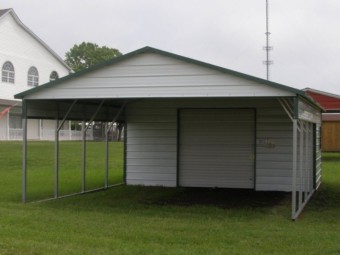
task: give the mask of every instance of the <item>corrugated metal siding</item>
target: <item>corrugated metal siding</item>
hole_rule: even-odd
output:
[[[238,99],[233,99],[197,100],[192,99],[174,100],[154,100],[142,101],[128,106],[126,112],[128,124],[127,133],[127,183],[130,184],[176,186],[177,176],[177,109],[182,108],[226,108],[230,107],[247,108],[257,108],[256,124],[257,132],[256,149],[257,153],[256,160],[256,190],[267,190],[290,191],[291,187],[292,159],[292,125],[290,120],[276,99],[246,99],[242,100]],[[152,178],[147,174],[153,174]],[[144,160],[139,160],[141,156]]]
[[[153,53],[144,53],[116,64],[63,83],[45,90],[41,90],[33,95],[27,95],[26,99],[34,98],[38,99],[45,98],[73,98],[75,94],[79,98],[144,98],[167,97],[218,97],[223,96],[227,97],[244,96],[293,96],[290,92],[237,77],[214,70],[175,59],[163,56]]]
[[[179,157],[179,185],[186,187],[216,187],[239,188],[254,188],[254,156],[255,134],[255,123],[254,119],[255,113],[253,109],[182,109],[180,112],[180,123],[179,130],[180,134]]]
[[[303,125],[303,146],[302,148],[303,152],[302,158],[302,162],[300,161],[301,153],[301,148],[299,147],[298,152],[298,166],[301,167],[302,177],[300,172],[297,175],[297,190],[305,191],[313,188],[314,176],[313,177],[314,171],[314,166],[313,162],[314,158],[314,150],[313,146],[314,132],[313,130],[314,126],[312,123],[301,121],[299,126],[301,131]],[[300,145],[302,132],[299,132],[298,137],[298,146]],[[302,181],[300,184],[300,177]],[[302,163],[302,167],[300,166]]]
[[[315,183],[316,189],[318,188],[321,183],[322,171],[322,160],[321,141],[321,127],[320,125],[316,125],[316,137],[315,152],[316,156],[315,169]]]
[[[272,106],[268,105],[259,107],[257,111],[257,145],[256,152],[257,150],[256,171],[256,190],[270,190],[289,191],[291,190],[292,172],[292,123],[282,108],[278,105],[276,101],[271,101]]]
[[[129,106],[126,113],[128,122],[127,129],[126,145],[127,155],[126,161],[127,169],[127,174],[126,178],[127,184],[171,186],[176,186],[177,159],[177,123],[176,125],[177,112],[175,108],[141,106],[141,104],[136,104],[137,107]]]

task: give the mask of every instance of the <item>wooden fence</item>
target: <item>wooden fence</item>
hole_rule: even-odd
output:
[[[322,150],[326,152],[340,152],[340,121],[323,121],[322,126]]]

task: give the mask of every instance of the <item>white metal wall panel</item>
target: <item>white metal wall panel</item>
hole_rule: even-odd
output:
[[[292,123],[287,114],[275,99],[272,101],[267,101],[272,105],[260,106],[257,111],[257,130],[256,163],[256,190],[271,191],[291,191],[292,177]]]
[[[173,107],[149,107],[142,104],[136,104],[136,107],[132,106],[128,106],[126,111],[127,121],[127,135],[126,139],[127,152],[126,163],[127,167],[126,182],[131,185],[148,185],[171,186],[176,186],[176,166],[177,140],[176,109]]]
[[[128,124],[127,131],[127,155],[126,176],[128,184],[174,186],[176,186],[177,158],[177,109],[182,108],[199,108],[203,106],[207,108],[226,108],[230,107],[245,108],[256,108],[256,172],[255,189],[264,191],[268,190],[287,191],[291,191],[292,161],[292,125],[291,121],[276,99],[231,99],[204,99],[200,100],[196,99],[181,99],[173,100],[165,99],[141,101],[127,106],[126,115]],[[146,173],[158,173],[171,174],[171,179],[169,175],[156,175],[151,179],[146,178]],[[164,159],[166,164],[162,165],[160,160]],[[144,160],[138,161],[141,156]],[[138,173],[137,176],[129,173]],[[156,165],[156,158],[158,161]]]
[[[184,109],[180,111],[180,122],[179,169],[179,186],[243,188],[254,188],[254,155],[255,131],[254,110],[250,109]]]
[[[144,53],[116,64],[63,83],[45,90],[38,91],[32,95],[28,95],[24,98],[30,99],[73,98],[75,94],[79,98],[152,98],[159,97],[163,98],[172,97],[236,97],[245,96],[249,97],[258,96],[293,96],[291,92],[238,77],[183,61],[153,53]]]

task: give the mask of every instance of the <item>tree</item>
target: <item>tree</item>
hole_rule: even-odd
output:
[[[122,55],[119,50],[113,48],[105,47],[107,46],[100,47],[96,44],[88,42],[84,42],[78,45],[76,43],[65,55],[66,59],[65,60],[66,64],[72,68],[76,72],[80,71],[80,70],[88,68],[101,62],[106,61],[111,59]],[[96,127],[102,131],[104,130],[104,124],[101,122],[95,122]],[[78,123],[74,122],[72,124],[75,129],[78,125]],[[120,131],[118,139],[120,140],[121,134],[121,128]],[[100,135],[103,136],[103,134]]]
[[[117,49],[113,48],[105,47],[107,46],[100,47],[96,44],[88,42],[84,42],[78,45],[76,43],[65,55],[66,59],[65,60],[66,64],[68,65],[76,72],[86,68],[88,68],[101,62],[106,61],[111,59],[123,55]]]
[[[120,121],[116,122],[116,139],[117,141],[121,141],[122,135],[122,131],[124,127],[124,123]]]

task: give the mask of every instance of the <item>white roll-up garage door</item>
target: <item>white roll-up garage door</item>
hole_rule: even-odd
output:
[[[237,188],[254,188],[254,159],[255,137],[255,111],[252,109],[180,109],[179,116],[179,185],[185,187],[214,187]]]

